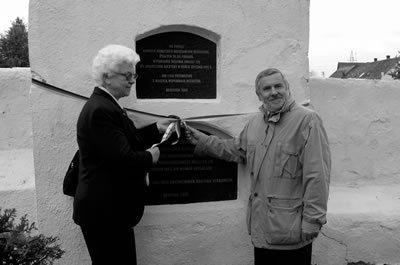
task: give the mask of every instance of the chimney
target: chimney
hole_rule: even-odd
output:
[[[386,55],[386,59],[390,59],[390,55]]]
[[[374,62],[377,62],[377,58],[374,58]]]

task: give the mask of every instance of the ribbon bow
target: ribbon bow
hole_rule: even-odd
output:
[[[164,143],[169,140],[174,133],[176,133],[177,139],[170,144],[173,145],[174,145],[178,143],[180,139],[182,134],[181,130],[186,128],[186,124],[185,121],[181,120],[181,118],[175,115],[169,115],[168,118],[172,118],[176,119],[176,120],[170,123],[165,132],[163,136],[162,135],[162,140],[158,143],[153,145],[152,148],[156,147]]]

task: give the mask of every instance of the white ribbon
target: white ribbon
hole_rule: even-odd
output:
[[[178,144],[181,133],[181,122],[183,125],[183,127],[186,127],[186,123],[183,121],[179,119],[170,123],[162,137],[162,141],[156,144],[153,144],[152,148],[156,147],[160,145],[164,142],[168,140],[174,132],[177,134],[177,140],[170,144],[173,145]],[[149,173],[147,173],[145,179],[146,185],[149,186],[150,184],[149,177]]]
[[[178,144],[181,133],[181,122],[185,128],[186,124],[184,121],[180,120],[177,120],[172,122],[171,122],[167,128],[162,138],[161,142],[157,143],[158,144],[153,144],[152,148],[156,147],[160,145],[164,142],[168,140],[174,132],[177,134],[177,140],[170,144],[173,145]]]

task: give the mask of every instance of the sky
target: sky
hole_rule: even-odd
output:
[[[28,24],[28,18],[29,0],[0,0],[0,33],[4,33],[11,25],[12,20],[13,21],[18,17],[22,18],[25,24]]]
[[[352,52],[354,61],[361,62],[371,62],[376,58],[379,60],[385,59],[387,54],[392,58],[399,54],[400,48],[400,0],[310,0],[310,31],[309,54],[310,70],[314,75],[328,77],[336,70],[338,62],[348,62]],[[28,24],[28,10],[29,0],[0,0],[0,33],[4,33],[10,26],[12,21],[18,16],[23,19],[26,24]]]
[[[318,76],[322,76],[321,72],[325,72],[325,77],[329,77],[337,68],[337,62],[349,62],[351,53],[353,51],[354,60],[358,62],[371,62],[376,58],[383,61],[388,54],[392,58],[399,54],[400,48],[400,0],[311,0],[310,9],[310,34],[309,53],[310,71],[315,71]]]

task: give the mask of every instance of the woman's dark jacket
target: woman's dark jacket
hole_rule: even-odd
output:
[[[152,165],[152,155],[145,150],[155,143],[160,141],[161,137],[155,123],[142,129],[136,129],[133,123],[110,95],[96,87],[80,113],[77,124],[77,139],[80,153],[79,174],[79,181],[73,204],[73,219],[77,225],[86,225],[103,223],[108,225],[112,224],[133,227],[139,222],[143,214],[144,208],[145,176]]]

